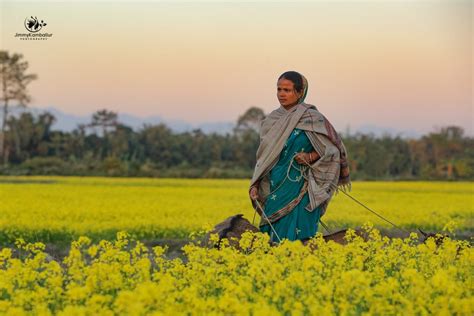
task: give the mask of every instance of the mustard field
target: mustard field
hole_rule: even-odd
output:
[[[249,180],[205,179],[158,179],[138,178],[36,177],[0,177],[0,240],[2,244],[11,243],[19,236],[27,241],[58,242],[68,243],[83,234],[95,241],[102,239],[113,239],[118,231],[126,231],[139,240],[168,237],[185,238],[193,231],[212,227],[229,216],[241,213],[252,222],[254,214],[248,195]],[[349,194],[395,224],[409,231],[417,231],[418,226],[425,231],[436,232],[448,229],[456,233],[462,232],[472,234],[474,226],[473,218],[474,204],[474,184],[470,182],[354,182]],[[395,228],[341,193],[335,195],[322,219],[331,231],[359,227],[370,220],[379,230]],[[259,217],[257,213],[254,224],[258,225]],[[319,232],[327,233],[320,225]]]
[[[344,246],[331,241],[326,243],[319,232],[308,247],[286,240],[276,247],[269,247],[269,235],[246,232],[240,241],[241,251],[228,247],[225,241],[221,249],[201,247],[191,242],[183,247],[188,260],[166,258],[166,247],[157,246],[149,249],[139,242],[131,242],[126,232],[119,232],[116,239],[111,241],[103,240],[95,245],[88,237],[81,237],[72,243],[69,255],[61,261],[49,260],[42,243],[29,244],[18,238],[14,249],[5,248],[0,251],[0,313],[10,315],[254,315],[472,315],[474,311],[474,252],[467,242],[447,239],[438,247],[432,238],[421,244],[417,244],[418,238],[414,233],[405,239],[383,237],[368,224],[363,227],[371,236],[367,243],[350,231],[345,235],[349,243]]]
[[[218,180],[51,177],[0,177],[0,226],[2,246],[0,252],[0,314],[15,315],[474,315],[474,252],[471,247],[472,240],[458,240],[453,238],[462,233],[472,237],[473,183],[451,182],[354,182],[350,195],[409,232],[419,227],[426,231],[448,233],[452,237],[437,245],[432,237],[422,244],[414,231],[403,238],[389,238],[381,235],[380,229],[393,229],[390,224],[380,219],[340,192],[334,197],[323,219],[331,230],[360,227],[371,237],[365,242],[350,229],[346,235],[347,245],[324,241],[322,227],[307,246],[286,240],[276,247],[269,246],[269,235],[246,232],[240,242],[241,250],[229,247],[225,239],[221,249],[201,247],[196,237],[231,215],[243,213],[251,222],[254,214],[247,195],[249,180]],[[142,241],[163,238],[189,238],[183,249],[184,257],[171,258],[167,246],[147,247]],[[45,246],[52,243],[68,245],[68,253],[62,258],[51,256]],[[215,234],[210,242],[217,242]]]

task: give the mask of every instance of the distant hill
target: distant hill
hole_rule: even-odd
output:
[[[159,116],[141,117],[126,113],[118,112],[118,121],[130,127],[137,131],[142,128],[145,123],[153,125],[164,123],[174,132],[178,133],[200,129],[206,134],[215,133],[223,135],[232,133],[235,123],[227,121],[213,122],[192,123],[181,120],[171,120],[165,119]],[[56,117],[56,121],[53,125],[53,130],[61,130],[67,132],[74,130],[78,124],[83,124],[91,122],[92,113],[84,116],[66,113],[54,107],[39,108],[31,107],[24,109],[14,107],[10,109],[10,115],[17,117],[23,112],[30,112],[36,115],[47,111]],[[377,126],[372,124],[367,124],[350,131],[351,134],[360,133],[367,134],[371,134],[377,137],[387,134],[393,136],[398,135],[403,138],[418,138],[422,135],[418,132],[411,130],[397,130],[393,128]],[[340,132],[345,132],[345,130],[339,129]],[[2,117],[2,113],[0,113],[0,118]]]
[[[236,123],[230,122],[209,122],[197,123],[195,124],[180,120],[166,120],[159,116],[141,117],[126,113],[122,113],[118,112],[118,121],[132,128],[136,131],[142,128],[145,123],[152,125],[156,125],[162,123],[166,124],[174,132],[179,133],[189,131],[200,128],[203,133],[209,134],[214,132],[218,134],[224,135],[227,133],[231,133]],[[14,107],[9,110],[10,115],[17,117],[23,112],[32,112],[35,116],[47,111],[56,117],[56,122],[52,125],[53,130],[59,130],[69,132],[77,128],[77,124],[83,124],[91,122],[92,113],[84,116],[66,113],[54,107],[39,108],[31,107],[24,109]],[[2,117],[2,113],[0,113],[0,118]]]

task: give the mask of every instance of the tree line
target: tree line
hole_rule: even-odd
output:
[[[230,177],[244,178],[251,177],[256,161],[256,153],[259,143],[259,134],[257,120],[261,119],[263,111],[257,108],[251,108],[240,117],[232,133],[222,135],[215,133],[205,134],[199,128],[189,132],[175,133],[166,124],[150,125],[145,124],[137,131],[117,121],[117,113],[105,110],[96,111],[89,124],[82,124],[70,133],[52,129],[55,117],[47,111],[36,116],[29,112],[8,119],[5,137],[4,164],[0,170],[1,174],[24,174],[117,176],[190,177]],[[462,127],[448,126],[417,139],[406,139],[396,136],[376,137],[370,134],[341,134],[347,149],[352,179],[459,179],[472,180],[474,176],[474,138],[465,136]]]
[[[263,110],[253,106],[238,118],[233,132],[222,135],[216,133],[206,134],[198,128],[190,132],[175,133],[164,123],[155,125],[145,124],[137,131],[118,121],[118,113],[102,109],[93,114],[88,124],[79,124],[71,133],[52,129],[56,117],[47,111],[37,115],[25,111],[18,117],[8,115],[12,102],[25,108],[30,99],[25,87],[38,76],[25,73],[29,64],[22,60],[22,55],[0,51],[0,76],[2,83],[3,118],[0,133],[0,174],[19,175],[143,176],[162,177],[202,177],[251,178],[256,161],[256,153],[259,143],[259,123],[265,116]],[[474,176],[474,138],[464,135],[464,130],[457,126],[447,126],[416,139],[409,139],[388,135],[377,137],[371,134],[355,133],[340,133],[347,148],[351,173],[353,180],[387,179],[408,180],[422,179],[457,180],[472,180]]]

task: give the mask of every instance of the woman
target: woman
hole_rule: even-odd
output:
[[[308,87],[306,78],[298,72],[288,71],[280,76],[277,83],[277,96],[281,106],[272,112],[262,121],[260,131],[260,143],[257,153],[257,161],[249,190],[249,194],[253,207],[261,215],[260,231],[269,233],[272,241],[278,242],[284,239],[307,241],[316,234],[320,219],[325,212],[330,199],[339,186],[350,189],[350,179],[346,151],[341,139],[329,121],[312,105],[304,103]]]

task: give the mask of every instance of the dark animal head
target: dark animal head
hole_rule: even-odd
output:
[[[236,214],[238,215],[231,216],[222,222],[216,225],[212,231],[206,236],[206,243],[209,244],[209,239],[211,234],[218,234],[220,240],[213,247],[220,248],[222,239],[227,238],[229,241],[229,245],[233,247],[239,248],[239,241],[242,234],[246,231],[258,232],[260,230],[250,223],[247,219],[243,218],[243,214]]]
[[[433,238],[437,246],[439,246],[443,243],[444,239],[450,237],[446,234],[427,233],[426,233],[419,228],[418,229],[423,236],[422,243],[424,243],[431,237]]]

